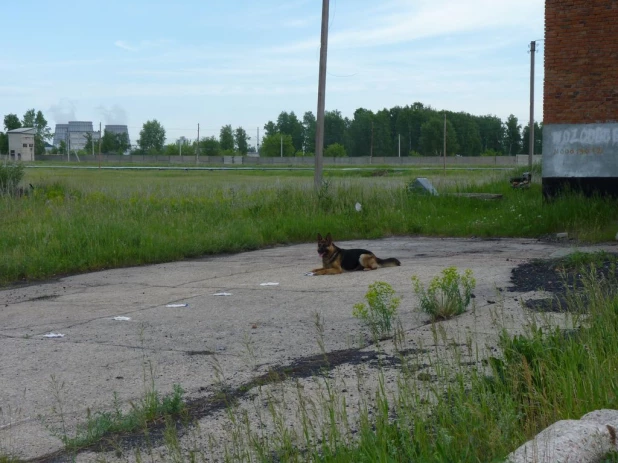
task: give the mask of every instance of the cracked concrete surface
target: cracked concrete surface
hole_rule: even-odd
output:
[[[416,274],[424,284],[447,267],[471,268],[477,281],[474,311],[441,324],[454,339],[472,335],[476,343],[486,348],[496,342],[495,309],[501,305],[502,324],[514,332],[526,326],[528,315],[518,301],[532,295],[508,292],[511,269],[529,259],[561,256],[574,250],[617,250],[612,244],[576,248],[572,245],[521,239],[497,240],[399,237],[372,241],[336,242],[342,248],[362,247],[372,250],[379,258],[396,257],[402,261],[401,267],[331,276],[304,276],[320,263],[313,243],[156,265],[109,270],[73,276],[40,284],[13,287],[0,291],[0,448],[24,458],[39,458],[62,449],[61,442],[47,428],[58,424],[58,414],[51,411],[62,403],[68,427],[84,421],[88,410],[109,410],[115,393],[123,405],[141,397],[151,372],[158,391],[163,394],[171,393],[174,384],[181,384],[190,400],[210,394],[222,375],[230,388],[244,384],[271,368],[320,353],[315,324],[317,312],[324,322],[324,344],[327,351],[343,350],[357,345],[363,326],[352,315],[353,304],[362,301],[368,285],[378,280],[390,283],[402,299],[400,315],[410,348],[433,343],[427,316],[418,312],[410,277]],[[63,338],[43,338],[49,332],[65,334]],[[86,451],[79,460],[93,460],[97,457]],[[188,307],[166,308],[166,304],[184,304]],[[129,321],[113,321],[116,316],[131,317]],[[231,296],[213,296],[218,292],[229,292]],[[278,282],[273,286],[260,286],[266,282]],[[211,429],[225,426],[212,422]]]

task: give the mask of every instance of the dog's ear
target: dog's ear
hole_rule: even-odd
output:
[[[318,241],[322,241],[323,239],[322,235],[319,233],[317,235],[317,239]]]
[[[327,242],[332,243],[332,237],[330,232],[329,232],[326,237]]]

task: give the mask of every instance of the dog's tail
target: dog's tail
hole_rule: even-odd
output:
[[[400,266],[401,264],[399,260],[395,258],[388,258],[384,259],[376,258],[376,261],[380,267],[391,267]]]

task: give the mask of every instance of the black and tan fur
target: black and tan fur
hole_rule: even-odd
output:
[[[330,233],[328,233],[324,239],[319,232],[317,236],[318,242],[318,253],[322,259],[323,268],[315,269],[311,272],[315,275],[325,275],[342,273],[347,271],[366,270],[374,270],[383,267],[388,267],[401,266],[400,261],[395,258],[380,259],[371,252],[364,249],[341,249],[334,244]]]

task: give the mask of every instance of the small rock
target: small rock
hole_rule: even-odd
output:
[[[568,233],[566,232],[562,232],[560,233],[556,233],[556,238],[560,239],[564,239],[568,238]]]

